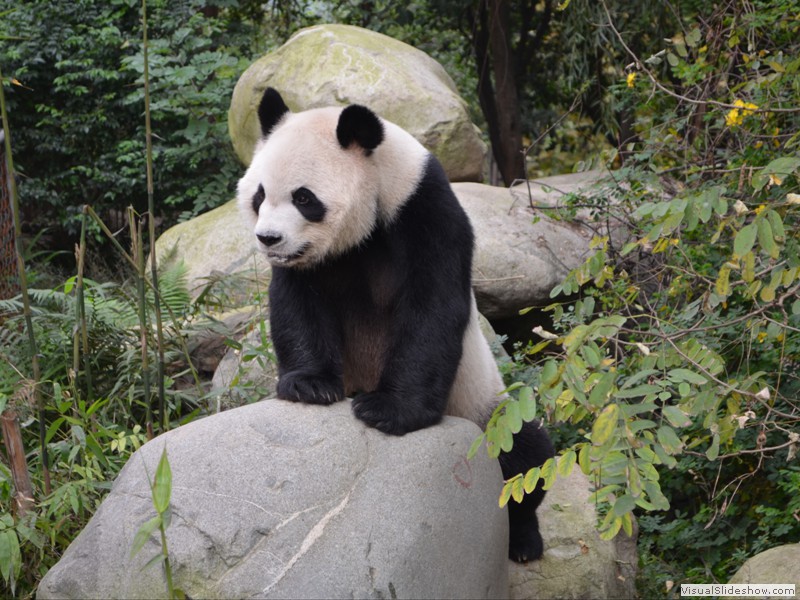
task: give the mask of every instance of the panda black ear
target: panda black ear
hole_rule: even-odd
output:
[[[274,88],[269,87],[264,92],[258,108],[258,116],[261,127],[262,135],[265,137],[269,135],[275,126],[285,114],[290,111],[281,96]]]
[[[338,140],[342,148],[348,148],[354,141],[369,153],[373,150],[383,141],[384,133],[383,126],[380,120],[372,111],[361,105],[350,105],[343,110],[340,116],[336,131]]]

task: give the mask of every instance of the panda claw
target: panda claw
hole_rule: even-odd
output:
[[[279,398],[286,400],[312,404],[329,405],[341,400],[344,396],[341,383],[326,377],[307,375],[300,373],[288,373],[280,378],[277,388],[277,394]]]

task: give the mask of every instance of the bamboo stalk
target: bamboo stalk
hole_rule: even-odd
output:
[[[76,254],[77,262],[76,295],[78,330],[76,334],[82,348],[83,366],[86,383],[86,391],[89,404],[93,403],[93,386],[90,355],[88,336],[88,328],[85,307],[84,278],[86,243],[87,214],[82,213],[80,240]],[[77,376],[80,365],[77,360],[74,369]]]
[[[153,179],[152,134],[150,114],[149,71],[147,18],[147,7],[146,0],[142,0],[144,84],[145,117],[146,137],[146,163],[148,207],[148,235],[150,243],[151,271],[151,277],[155,300],[154,305],[158,354],[157,368],[158,384],[159,412],[162,431],[168,430],[169,422],[166,410],[164,378],[164,345],[161,303],[158,281],[156,250],[154,194]]]
[[[137,216],[133,208],[129,206],[128,211],[129,226],[132,243],[132,254],[136,259],[137,264],[136,273],[136,283],[138,303],[138,313],[140,329],[140,339],[143,383],[146,414],[146,425],[147,435],[150,440],[154,437],[151,401],[151,389],[149,367],[147,307],[145,290],[146,262],[144,258],[143,242],[141,221]]]

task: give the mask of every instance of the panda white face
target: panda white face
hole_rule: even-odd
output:
[[[336,131],[343,108],[321,108],[294,114],[287,111],[279,114],[276,122],[267,126],[262,122],[266,137],[256,148],[252,162],[238,185],[237,200],[242,212],[256,237],[258,248],[274,266],[302,268],[312,266],[358,245],[369,236],[377,220],[379,188],[379,178],[369,150],[355,143],[344,146]]]

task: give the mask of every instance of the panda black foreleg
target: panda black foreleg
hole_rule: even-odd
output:
[[[330,404],[345,398],[341,362],[341,340],[333,317],[316,295],[308,292],[307,283],[295,274],[285,269],[274,268],[270,291],[270,325],[273,348],[277,356],[279,380],[276,391],[279,398],[292,401],[317,404]]]
[[[468,295],[461,303],[451,295],[449,302],[432,299],[425,306],[449,308],[438,313],[434,310],[415,311],[410,307],[398,307],[389,349],[377,389],[354,397],[353,409],[356,416],[369,425],[389,434],[400,435],[436,424],[441,420],[446,408],[450,392],[461,358],[463,336],[469,316],[470,299]]]
[[[531,493],[525,495],[520,503],[510,499],[508,504],[509,526],[509,558],[517,562],[525,562],[538,559],[542,556],[544,548],[539,528],[536,510],[545,496],[541,481]],[[520,473],[524,474],[531,468],[542,465],[546,460],[554,455],[554,448],[546,431],[538,420],[523,424],[521,431],[514,436],[514,444],[511,451],[500,455],[499,460],[504,478],[508,479]]]

